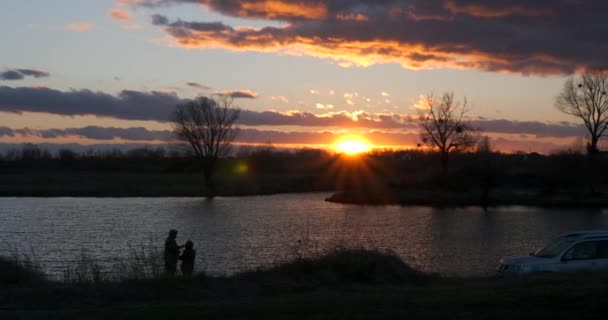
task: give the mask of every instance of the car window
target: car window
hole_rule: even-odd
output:
[[[597,254],[598,258],[601,259],[608,259],[608,241],[604,240],[605,241],[598,241]]]
[[[581,260],[598,259],[598,241],[588,241],[577,244],[566,253],[564,257],[568,260]]]
[[[562,237],[555,240],[542,249],[535,253],[535,256],[545,258],[550,258],[558,256],[560,254],[576,240],[577,236],[569,236],[565,237]]]

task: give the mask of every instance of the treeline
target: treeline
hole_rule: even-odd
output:
[[[153,158],[180,157],[187,156],[187,152],[174,149],[168,150],[162,146],[156,147],[149,147],[135,148],[124,151],[116,148],[104,150],[91,148],[85,151],[80,152],[67,148],[61,148],[54,152],[46,148],[31,143],[23,144],[21,149],[16,148],[12,148],[3,153],[0,153],[0,161],[22,161],[45,160],[50,160],[54,159],[68,161],[79,159],[132,159]]]
[[[202,171],[201,162],[192,155],[191,148],[170,146],[147,147],[135,148],[127,150],[113,149],[90,149],[80,152],[65,148],[59,149],[54,152],[34,144],[24,144],[21,149],[14,148],[0,154],[0,173],[8,173],[17,170],[26,172],[39,171],[107,171],[171,173],[178,172],[198,172]],[[265,146],[257,147],[235,147],[232,155],[219,160],[218,167],[218,174],[229,174],[240,168],[248,173],[275,173],[282,174],[289,173],[300,174],[315,173],[321,170],[335,159],[336,155],[326,151],[317,149],[298,149],[288,150]]]
[[[285,176],[306,175],[317,177],[326,183],[335,182],[337,188],[361,187],[356,183],[363,184],[380,181],[384,185],[402,189],[415,188],[466,190],[480,188],[490,190],[501,188],[531,189],[548,194],[564,190],[586,190],[590,188],[597,190],[608,184],[608,171],[593,169],[607,167],[608,158],[601,155],[590,164],[590,158],[581,152],[567,151],[546,155],[535,153],[522,153],[508,154],[481,149],[474,152],[453,153],[449,169],[441,169],[438,153],[418,150],[376,150],[365,155],[350,157],[319,149],[282,149],[266,146],[236,149],[231,156],[219,160],[217,172],[220,176],[247,175],[251,176],[268,174]],[[0,155],[0,173],[31,172],[114,172],[137,173],[180,173],[201,172],[200,161],[188,153],[187,148],[169,150],[162,147],[137,148],[126,151],[117,150],[101,150],[78,152],[67,149],[58,150],[55,154],[35,145],[27,144],[20,150],[13,150]]]

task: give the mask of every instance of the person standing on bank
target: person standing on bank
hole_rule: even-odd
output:
[[[165,272],[169,275],[175,275],[177,267],[177,264],[180,254],[179,249],[185,246],[178,246],[176,239],[178,231],[173,229],[169,231],[169,235],[165,241],[164,252]]]
[[[193,248],[193,242],[189,240],[185,243],[185,248],[179,258],[183,261],[182,262],[180,267],[183,275],[188,276],[192,275],[194,268],[194,264],[196,253],[196,252]]]

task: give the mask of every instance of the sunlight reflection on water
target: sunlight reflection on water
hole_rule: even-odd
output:
[[[179,229],[178,243],[193,240],[198,253],[198,266],[206,266],[207,271],[216,274],[223,274],[268,264],[290,256],[298,240],[323,248],[339,246],[353,246],[393,250],[405,260],[419,269],[447,274],[470,275],[491,274],[499,258],[505,255],[528,254],[561,232],[575,229],[608,227],[608,214],[604,211],[542,209],[522,207],[505,207],[492,209],[487,213],[476,207],[439,209],[427,207],[407,207],[391,206],[381,207],[342,205],[323,201],[329,194],[313,193],[251,197],[217,198],[211,201],[200,198],[0,198],[0,253],[7,256],[16,251],[29,253],[32,248],[39,261],[53,274],[59,274],[70,260],[74,260],[84,248],[96,259],[104,260],[119,256],[128,256],[130,248],[152,241],[155,246],[161,247],[169,229]]]

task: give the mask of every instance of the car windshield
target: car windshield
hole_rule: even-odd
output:
[[[537,257],[550,258],[555,257],[561,253],[576,240],[577,236],[569,236],[565,237],[562,237],[555,240],[542,249],[538,251],[533,255]]]

